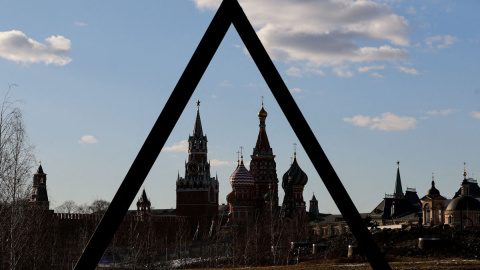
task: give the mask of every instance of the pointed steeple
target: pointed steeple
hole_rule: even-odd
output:
[[[42,167],[41,162],[37,170],[36,174],[45,174]]]
[[[193,137],[202,137],[203,135],[203,131],[200,116],[199,110],[200,102],[198,99],[197,104],[197,113],[196,120],[194,126]]]
[[[144,202],[144,203],[149,202],[148,197],[147,197],[145,189],[144,188],[141,196],[141,197],[139,201]]]
[[[397,196],[404,196],[401,182],[401,179],[399,169],[399,161],[397,161],[397,172],[395,186],[394,195]]]
[[[268,137],[266,131],[266,126],[265,122],[266,118],[268,115],[264,108],[263,103],[263,96],[262,98],[262,105],[261,109],[258,113],[259,121],[260,121],[259,128],[260,126],[259,132],[254,150],[253,151],[253,155],[273,155],[272,150],[269,143]]]

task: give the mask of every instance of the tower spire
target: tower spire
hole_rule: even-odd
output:
[[[271,148],[268,139],[266,131],[266,126],[265,121],[268,115],[263,106],[263,95],[262,98],[262,105],[261,109],[257,114],[259,118],[260,123],[259,126],[260,127],[258,136],[256,144],[253,153],[255,155],[261,154],[266,155],[272,155]]]
[[[403,191],[402,187],[400,174],[399,169],[399,161],[397,161],[397,172],[395,186],[394,195],[397,196],[403,196]]]
[[[199,110],[200,102],[198,99],[197,104],[197,113],[196,120],[194,126],[193,137],[202,137],[203,135],[203,131],[200,116]]]
[[[296,159],[296,148],[297,144],[295,143],[293,143],[294,149],[294,159]]]

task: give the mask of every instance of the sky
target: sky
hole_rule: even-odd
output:
[[[436,186],[444,197],[452,198],[463,178],[464,164],[469,177],[480,178],[480,75],[480,21],[478,17],[479,1],[414,1],[392,0],[367,1],[333,0],[238,0],[350,196],[360,212],[370,212],[381,202],[385,194],[393,194],[398,160],[404,189],[415,187],[420,198],[430,189],[433,172]],[[48,195],[53,209],[69,199],[80,205],[99,199],[111,201],[219,6],[219,0],[67,1],[20,1],[1,1],[0,32],[0,96],[14,83],[13,96],[22,110],[30,141],[35,147],[36,158],[47,174]],[[212,175],[217,173],[220,181],[220,203],[226,203],[225,197],[232,190],[228,180],[237,163],[237,151],[243,146],[245,159],[248,164],[258,133],[258,112],[264,95],[267,131],[276,162],[279,181],[288,169],[297,143],[297,162],[310,178],[303,193],[307,203],[314,191],[321,213],[340,213],[284,116],[234,28],[230,27],[228,32],[143,185],[155,209],[175,208],[175,183],[178,173],[183,176],[187,150],[185,142],[192,133],[197,108],[196,101],[201,100],[200,111],[204,131],[207,136]]]

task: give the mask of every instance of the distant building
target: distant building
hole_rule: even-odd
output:
[[[464,178],[461,183],[460,194],[456,193],[454,198],[448,204],[445,211],[445,218],[446,224],[453,226],[480,226],[480,203],[478,193],[478,185],[476,181],[470,180],[466,178],[467,174],[465,170],[463,174]]]
[[[320,217],[320,215],[318,205],[318,201],[313,193],[312,197],[309,203],[310,204],[309,209],[309,216],[310,220],[314,220],[314,221],[319,219]]]
[[[32,194],[30,200],[30,205],[47,210],[49,210],[49,201],[47,191],[46,181],[47,179],[42,167],[40,163],[36,173],[34,174],[33,179]]]
[[[409,188],[403,193],[399,167],[399,162],[397,162],[397,172],[394,191],[394,194],[385,194],[385,196],[381,203],[370,213],[371,220],[375,222],[375,221],[382,225],[401,223],[419,223],[422,216],[422,205],[415,189]]]
[[[432,182],[431,187],[428,191],[426,195],[421,198],[422,203],[423,221],[423,225],[426,226],[441,225],[445,223],[445,203],[446,199],[444,196],[440,195],[440,191],[435,187],[435,182],[432,175]]]
[[[136,206],[137,204],[137,215],[140,216],[147,216],[151,215],[151,203],[146,194],[145,190],[144,188],[141,196],[138,200]]]

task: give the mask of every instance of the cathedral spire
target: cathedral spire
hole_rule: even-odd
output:
[[[397,173],[395,185],[394,195],[396,196],[398,195],[403,196],[403,191],[402,187],[400,174],[399,169],[399,161],[397,161]]]
[[[266,126],[265,121],[268,115],[264,108],[263,103],[263,96],[262,98],[262,105],[261,109],[258,113],[259,120],[260,122],[259,127],[260,127],[258,136],[256,144],[253,153],[253,155],[273,155],[272,150],[269,143],[266,131]]]
[[[197,104],[197,113],[196,120],[194,126],[193,137],[202,137],[203,135],[203,131],[200,116],[199,110],[200,102],[198,99]]]

